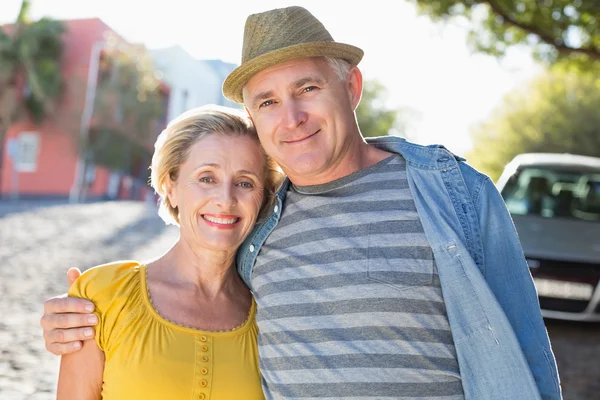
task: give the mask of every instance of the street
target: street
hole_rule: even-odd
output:
[[[166,225],[159,219],[153,206],[136,202],[109,202],[77,205],[55,204],[44,207],[0,206],[0,400],[36,399],[47,400],[55,398],[59,358],[45,351],[39,324],[44,300],[68,290],[64,273],[70,267],[88,268],[101,263],[122,259],[134,259],[146,261],[159,255],[170,247],[177,236],[177,229]],[[600,324],[588,324],[546,321],[559,367],[565,400],[591,400],[600,398]]]

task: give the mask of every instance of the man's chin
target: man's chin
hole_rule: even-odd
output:
[[[287,173],[295,184],[297,182],[316,181],[327,172],[327,164],[320,158],[303,158],[289,167]],[[319,183],[303,183],[299,185],[305,186],[315,184]],[[296,180],[292,179],[296,176]]]

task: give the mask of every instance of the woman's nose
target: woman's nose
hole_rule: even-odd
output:
[[[237,204],[237,199],[235,195],[235,191],[231,185],[222,185],[217,196],[217,203],[221,208],[226,210],[235,207]]]

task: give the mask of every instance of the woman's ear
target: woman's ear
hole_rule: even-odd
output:
[[[176,184],[177,183],[173,182],[169,177],[165,185],[167,198],[171,207],[176,208],[178,207],[178,202],[176,188]]]

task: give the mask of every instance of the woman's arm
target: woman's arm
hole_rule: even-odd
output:
[[[62,356],[61,361],[57,392],[57,400],[100,400],[101,396],[105,358],[104,354],[100,349],[94,340],[85,340],[80,351]]]

